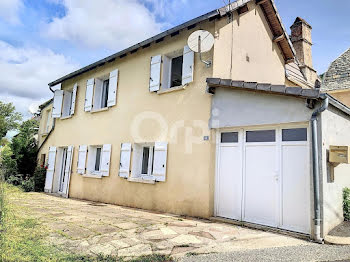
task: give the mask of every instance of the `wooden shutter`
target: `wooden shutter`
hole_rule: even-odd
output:
[[[193,81],[194,63],[194,52],[190,50],[190,48],[186,45],[184,48],[183,55],[183,59],[182,78],[182,85],[188,84],[189,83]]]
[[[171,68],[171,64],[172,60],[168,57],[167,56],[163,56],[162,59],[162,73],[161,84],[162,88],[170,88]]]
[[[131,143],[122,143],[121,146],[120,159],[119,172],[119,176],[124,178],[128,178],[129,176],[130,169],[131,151]]]
[[[166,176],[166,172],[167,152],[167,142],[155,142],[154,151],[153,170],[153,177],[154,175],[156,181],[165,181]]]
[[[161,64],[162,56],[160,55],[155,56],[151,57],[150,75],[150,79],[149,88],[150,92],[154,92],[159,90],[160,88],[160,82]]]
[[[93,92],[94,86],[94,78],[87,80],[86,92],[85,101],[84,110],[87,111],[91,111],[92,107]]]
[[[64,91],[62,90],[55,90],[54,95],[53,107],[52,112],[52,117],[55,118],[60,118],[61,116],[62,109],[63,97]]]
[[[80,145],[79,148],[78,156],[77,173],[80,174],[85,174],[86,163],[87,149],[87,145]]]
[[[101,163],[101,167],[100,169],[102,176],[109,176],[110,165],[111,149],[111,144],[104,144],[102,150]]]
[[[116,101],[118,82],[118,69],[114,70],[115,71],[110,72],[109,81],[108,98],[107,102],[107,106],[110,107],[116,105]]]
[[[69,190],[69,186],[71,174],[72,161],[73,157],[74,147],[72,146],[68,146],[66,160],[66,164],[64,172],[64,176],[63,192],[63,196],[67,198],[68,198]]]
[[[74,115],[75,111],[75,106],[77,91],[78,87],[77,83],[75,83],[73,88],[72,95],[71,106],[70,111],[70,115]]]
[[[48,158],[48,165],[46,175],[44,191],[47,192],[51,193],[52,191],[53,180],[55,168],[56,156],[56,147],[49,147]]]

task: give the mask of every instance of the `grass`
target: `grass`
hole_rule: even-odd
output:
[[[71,262],[75,261],[90,262],[122,262],[126,261],[122,258],[110,256],[101,256],[79,255],[68,253],[56,246],[49,245],[44,241],[48,235],[48,231],[45,227],[41,225],[39,221],[26,215],[26,208],[18,205],[12,200],[20,200],[29,196],[18,188],[9,185],[0,181],[0,261],[6,262],[15,261],[56,262],[66,261]],[[150,255],[127,260],[133,262],[162,262],[175,261],[167,256],[159,255]]]

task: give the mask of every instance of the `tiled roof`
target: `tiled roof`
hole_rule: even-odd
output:
[[[350,89],[350,48],[346,51],[335,60],[332,62],[327,72],[324,74],[323,79],[322,88],[320,88],[324,91],[331,91],[345,89]]]
[[[215,87],[225,87],[236,88],[244,90],[269,93],[281,95],[292,96],[311,99],[315,99],[319,98],[320,94],[320,89],[304,89],[300,87],[290,87],[283,85],[275,85],[267,83],[248,82],[242,81],[237,81],[228,79],[214,78],[207,78],[208,92],[211,93],[215,93]]]

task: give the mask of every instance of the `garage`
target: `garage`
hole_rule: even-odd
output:
[[[250,128],[220,129],[217,133],[217,163],[215,197],[215,216],[273,227],[302,233],[310,234],[310,171],[309,160],[310,156],[308,123],[295,125],[264,126],[257,128]]]

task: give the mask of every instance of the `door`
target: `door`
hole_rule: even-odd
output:
[[[219,161],[219,176],[217,182],[218,189],[217,200],[217,214],[218,216],[232,219],[241,220],[242,182],[242,174],[241,170],[242,166],[241,151],[241,143],[239,143],[239,132],[224,132],[220,134]]]
[[[276,227],[278,224],[277,218],[278,210],[277,212],[278,174],[277,153],[276,134],[276,130],[259,130],[255,131],[245,131],[244,159],[245,172],[244,181],[244,211],[243,220],[249,222]]]
[[[310,234],[310,178],[308,133],[306,127],[299,127],[285,128],[281,126],[272,128],[260,129],[244,129],[234,132],[220,132],[218,136],[217,167],[215,211],[217,216],[280,228],[298,232]]]
[[[67,154],[67,148],[63,148],[62,157],[60,172],[59,181],[59,193],[63,193],[64,185],[66,182],[65,172],[66,168]]]

